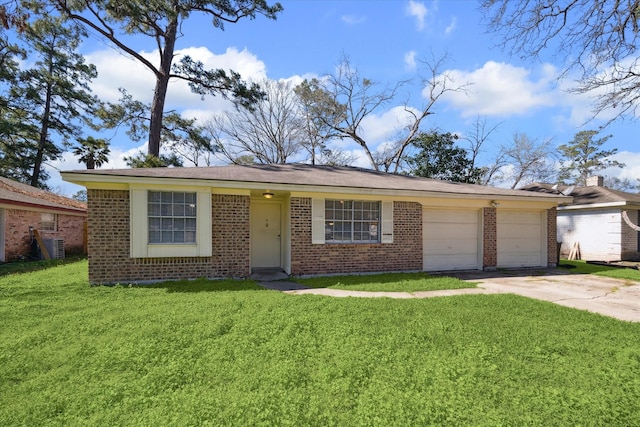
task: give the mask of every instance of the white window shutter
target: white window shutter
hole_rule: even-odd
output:
[[[381,230],[381,243],[393,243],[393,201],[382,201]]]
[[[312,244],[325,244],[325,199],[317,199],[313,198],[312,201]]]

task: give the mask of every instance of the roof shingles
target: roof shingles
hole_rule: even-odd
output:
[[[26,205],[36,207],[70,211],[86,212],[87,208],[85,203],[46,191],[2,177],[0,177],[0,202],[7,204]]]
[[[204,167],[159,168],[120,169],[108,170],[104,169],[73,171],[67,173],[75,175],[69,179],[73,182],[100,180],[100,176],[110,176],[128,178],[144,178],[202,180],[224,182],[237,182],[271,184],[285,184],[301,186],[326,187],[342,187],[381,190],[408,190],[438,193],[460,194],[484,196],[515,196],[537,198],[550,198],[550,194],[533,194],[522,191],[453,182],[403,175],[399,175],[352,167],[332,166],[322,166],[302,164],[285,164],[283,165],[235,165]],[[69,178],[66,172],[62,174],[65,179]]]

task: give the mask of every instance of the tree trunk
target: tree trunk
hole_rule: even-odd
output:
[[[48,134],[48,128],[50,115],[52,96],[52,89],[51,84],[48,84],[46,94],[44,111],[42,116],[40,133],[38,146],[30,185],[34,187],[38,187],[44,156],[44,152],[46,147]]]
[[[161,137],[163,128],[162,124],[164,108],[174,53],[178,24],[177,18],[174,18],[167,27],[164,50],[160,52],[161,56],[161,61],[158,73],[156,75],[156,84],[151,109],[148,148],[148,154],[159,157],[160,153]]]

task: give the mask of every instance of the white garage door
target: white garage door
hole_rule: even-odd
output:
[[[425,271],[463,270],[470,269],[480,269],[478,252],[479,218],[479,210],[436,210],[424,208],[423,213],[423,267]]]
[[[497,214],[497,267],[525,267],[546,266],[546,250],[544,250],[543,243],[546,239],[546,219],[544,213],[540,211],[505,211],[498,209]]]

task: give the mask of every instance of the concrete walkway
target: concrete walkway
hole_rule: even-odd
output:
[[[477,288],[416,292],[370,292],[322,288],[318,289],[312,288],[300,289],[300,285],[292,282],[273,282],[269,285],[277,285],[284,292],[295,295],[315,294],[336,297],[365,297],[370,298],[381,297],[405,299],[474,294],[492,294],[509,293],[546,301],[569,307],[585,310],[627,321],[640,322],[640,283],[591,275],[577,275],[567,274],[559,270],[550,270],[541,274],[535,274],[531,271],[509,272],[480,272],[451,274],[465,280],[479,283]]]

